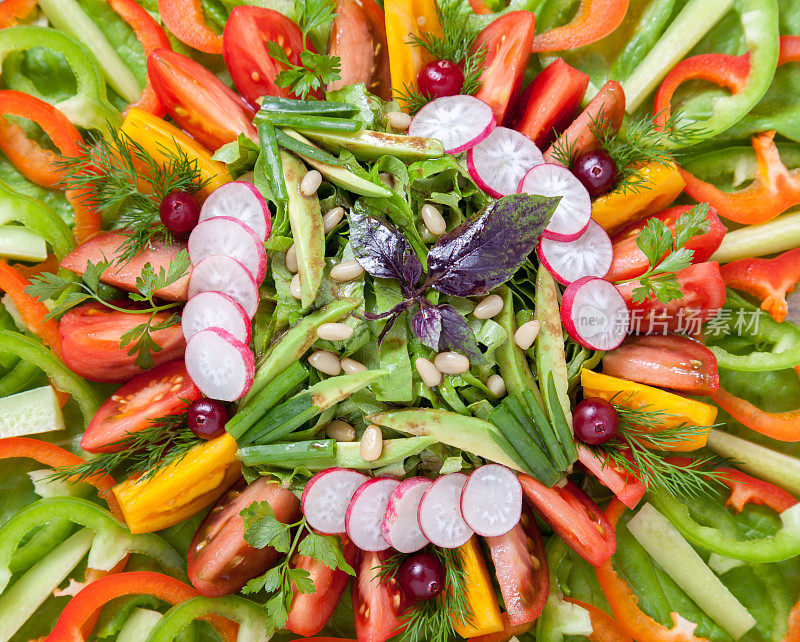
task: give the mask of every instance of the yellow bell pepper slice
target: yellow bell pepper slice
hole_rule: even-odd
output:
[[[152,532],[177,524],[190,517],[217,500],[228,487],[241,476],[241,464],[236,458],[237,445],[235,439],[227,434],[194,447],[181,459],[161,469],[148,479],[140,481],[139,476],[129,478],[112,489],[119,503],[126,523],[133,534]]]
[[[686,440],[676,442],[667,446],[660,446],[660,449],[678,452],[686,452],[698,449],[706,445],[709,433],[717,415],[717,408],[711,405],[652,387],[623,379],[606,375],[583,368],[581,376],[584,398],[597,397],[612,401],[617,405],[633,409],[647,408],[654,411],[662,411],[666,414],[659,423],[653,428],[653,432],[685,424],[706,427],[706,430],[699,431]]]
[[[468,638],[498,632],[504,629],[499,606],[495,594],[491,578],[477,541],[477,537],[473,536],[468,542],[459,548],[466,587],[466,593],[465,598],[471,609],[472,616],[469,622],[465,624],[451,614],[454,629],[461,637]]]
[[[417,47],[409,43],[413,35],[419,36],[426,32],[441,36],[441,30],[435,0],[385,0],[384,5],[386,31],[390,65],[392,90],[395,96],[415,88],[417,76],[421,68],[434,59],[421,47]]]
[[[212,160],[211,155],[205,148],[178,128],[158,117],[137,108],[132,108],[128,111],[120,130],[131,139],[139,144],[151,155],[158,160],[166,160],[164,146],[168,149],[177,147],[186,154],[190,160],[195,160],[200,171],[202,178],[209,181],[202,193],[206,197],[218,187],[233,180],[224,164]]]
[[[640,167],[639,171],[646,182],[641,187],[639,191],[629,190],[622,192],[613,192],[595,199],[592,204],[592,218],[611,234],[628,224],[668,207],[684,189],[685,183],[674,163],[665,164],[649,163]]]

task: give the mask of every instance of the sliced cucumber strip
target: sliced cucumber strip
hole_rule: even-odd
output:
[[[156,627],[162,618],[162,614],[154,610],[139,608],[135,608],[131,613],[125,622],[116,639],[116,642],[140,642],[147,639],[150,634]]]
[[[0,438],[16,437],[41,433],[64,429],[65,425],[63,415],[54,390],[49,385],[0,398]]]
[[[45,239],[27,228],[19,225],[0,225],[0,257],[11,259],[35,262],[44,261],[47,257],[47,247]]]

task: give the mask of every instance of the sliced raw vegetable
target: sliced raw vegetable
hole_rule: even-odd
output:
[[[436,99],[424,106],[413,119],[408,130],[409,135],[442,140],[446,153],[454,154],[468,150],[484,140],[491,134],[496,125],[495,118],[491,108],[487,104],[472,96],[459,95]]]
[[[518,192],[553,197],[562,197],[543,233],[543,237],[561,241],[570,241],[578,239],[585,231],[591,218],[591,200],[585,187],[567,168],[551,163],[543,163],[535,166],[525,174],[518,187]]]
[[[427,545],[429,541],[420,528],[417,516],[420,502],[423,495],[432,483],[429,479],[422,477],[411,477],[401,482],[392,492],[389,497],[385,514],[381,523],[381,533],[390,546],[401,553],[413,553]]]
[[[215,327],[225,330],[245,345],[250,344],[251,334],[251,321],[243,307],[227,294],[214,291],[206,291],[195,294],[184,307],[181,316],[181,326],[184,336],[187,341],[197,332]]]
[[[232,257],[216,255],[207,257],[193,267],[189,281],[188,296],[191,298],[200,293],[212,291],[226,294],[240,304],[250,319],[254,316],[258,307],[258,289],[254,278],[248,269]]]
[[[461,507],[461,495],[468,478],[462,473],[451,473],[440,477],[423,493],[418,510],[418,520],[421,531],[429,541],[435,545],[445,548],[456,548],[466,544],[474,533],[462,516]]]
[[[221,186],[214,190],[203,203],[199,219],[200,223],[208,219],[218,217],[229,217],[239,219],[248,226],[264,241],[269,237],[271,229],[271,221],[269,208],[267,202],[253,184],[242,181],[235,181]]]
[[[561,305],[561,315],[564,326],[570,337],[585,347],[594,350],[612,350],[621,344],[627,334],[629,325],[629,313],[623,298],[614,285],[602,279],[590,276],[578,280],[570,284],[564,293]]]
[[[563,242],[543,237],[537,247],[537,255],[542,263],[559,283],[567,285],[586,276],[605,277],[612,265],[613,253],[611,240],[603,228],[593,220],[590,220],[589,225],[581,236],[573,241]]]
[[[41,262],[47,258],[46,239],[23,226],[13,225],[0,225],[0,257],[32,262]]]
[[[228,217],[215,217],[198,224],[191,232],[187,246],[192,264],[196,265],[205,258],[218,255],[228,256],[236,260],[250,272],[257,284],[261,283],[266,275],[267,265],[267,257],[263,243],[252,229],[244,223],[237,219]]]
[[[481,188],[491,196],[497,198],[517,192],[521,180],[531,168],[544,162],[541,151],[527,136],[506,127],[496,127],[487,138],[467,151],[467,164],[470,175]]]
[[[495,464],[487,464],[476,469],[469,477],[463,488],[461,496],[461,510],[464,520],[473,531],[479,535],[486,537],[505,535],[520,521],[522,510],[522,489],[515,473],[506,467]]]
[[[0,438],[15,437],[65,429],[65,424],[58,398],[52,387],[49,385],[0,398]]]
[[[400,483],[396,479],[385,477],[378,477],[363,482],[352,495],[345,514],[345,528],[348,536],[355,545],[362,550],[375,552],[385,550],[390,546],[381,533],[381,525],[387,506],[390,495]]]
[[[247,345],[241,342],[227,331],[220,328],[210,328],[195,333],[187,343],[185,355],[186,368],[191,378],[202,392],[208,397],[225,401],[235,401],[247,393],[252,385],[254,374],[254,355]]]
[[[319,472],[310,479],[304,488],[301,500],[302,510],[309,525],[320,532],[328,534],[337,534],[345,532],[345,515],[353,495],[358,488],[368,480],[366,476],[356,471],[343,468],[331,468]]]

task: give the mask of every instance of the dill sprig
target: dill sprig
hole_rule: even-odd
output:
[[[436,599],[420,601],[408,608],[401,616],[407,626],[403,637],[410,642],[446,642],[455,637],[454,618],[459,624],[466,625],[471,621],[473,614],[466,598],[466,579],[462,566],[462,557],[459,549],[445,549],[433,546],[428,550],[442,562],[445,570],[445,588]],[[398,554],[388,559],[386,563],[377,568],[377,577],[384,581],[396,576],[405,556]]]
[[[56,164],[65,174],[59,185],[64,189],[78,190],[83,203],[97,209],[101,212],[118,213],[116,225],[127,235],[117,262],[124,263],[155,241],[173,242],[172,236],[159,219],[159,205],[166,195],[175,190],[196,193],[205,187],[211,179],[203,178],[196,159],[192,159],[176,142],[173,146],[160,145],[160,153],[163,158],[157,159],[139,143],[120,130],[110,128],[108,136],[96,138],[91,144],[81,144],[82,152],[79,156],[57,159]]]
[[[56,479],[69,479],[75,483],[97,475],[107,474],[112,475],[122,468],[129,474],[141,474],[144,480],[149,479],[164,467],[182,460],[192,447],[204,442],[188,428],[186,412],[152,419],[149,426],[139,432],[127,433],[124,438],[108,445],[121,448],[118,452],[100,454],[80,464],[56,468],[51,475]]]

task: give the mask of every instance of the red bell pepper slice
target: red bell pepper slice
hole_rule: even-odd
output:
[[[601,39],[610,34],[620,26],[627,12],[629,1],[625,0],[581,0],[580,6],[571,21],[567,24],[550,30],[536,36],[533,43],[533,52],[562,51],[587,45]]]
[[[153,596],[172,605],[178,604],[201,594],[191,586],[169,576],[154,572],[138,571],[108,575],[98,579],[88,585],[67,603],[50,635],[46,638],[44,642],[84,642],[85,638],[82,629],[85,622],[91,618],[108,602],[122,596],[143,594]],[[208,621],[226,642],[235,642],[238,634],[238,626],[226,619],[216,616],[210,616]]]
[[[3,0],[0,4],[0,29],[10,27],[16,25],[23,18],[29,15],[35,8],[37,4],[37,0]]]
[[[725,504],[739,514],[748,503],[767,506],[776,512],[781,513],[799,502],[792,495],[783,489],[770,483],[750,476],[740,471],[732,469],[724,469],[724,475],[720,479],[730,490],[730,495]]]
[[[158,12],[164,23],[172,34],[185,44],[204,53],[217,54],[222,54],[222,36],[216,33],[206,24],[201,0],[158,0]]]
[[[575,604],[589,612],[593,631],[587,638],[592,642],[633,642],[631,638],[621,625],[614,620],[608,613],[591,604],[569,597],[564,596],[564,601]]]
[[[617,573],[610,558],[595,569],[596,577],[614,615],[615,620],[630,637],[640,642],[709,642],[704,638],[700,638],[694,635],[697,624],[690,622],[676,613],[672,612],[673,627],[667,628],[642,611],[638,606],[638,599],[632,589]],[[614,498],[606,510],[605,516],[612,529],[615,529],[620,516],[626,508],[622,502]]]
[[[110,6],[131,28],[142,46],[146,57],[155,49],[171,49],[171,44],[166,33],[150,14],[134,0],[108,0]],[[151,82],[148,75],[140,99],[128,106],[143,110],[158,116],[164,115],[164,109],[152,87]]]
[[[790,613],[788,624],[788,629],[786,634],[782,641],[783,642],[795,642],[800,639],[800,600],[797,601]]]
[[[788,313],[787,293],[793,290],[800,281],[800,248],[796,248],[771,259],[753,258],[742,259],[722,266],[720,270],[726,286],[746,292],[761,300],[761,308],[767,312],[779,323],[784,321]]]
[[[748,401],[732,394],[721,388],[715,394],[711,395],[713,401],[739,422],[751,429],[761,434],[780,441],[791,442],[800,441],[800,408],[790,411],[779,413],[772,413],[764,411]]]

